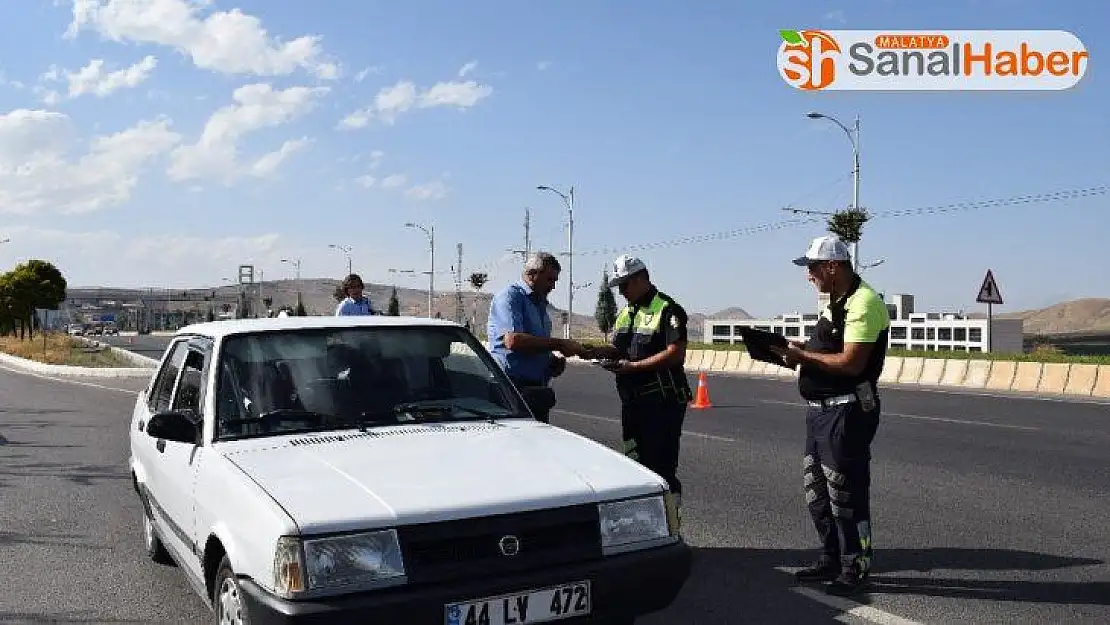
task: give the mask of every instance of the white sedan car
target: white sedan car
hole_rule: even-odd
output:
[[[674,501],[661,477],[601,444],[533,418],[521,396],[477,339],[466,329],[447,321],[381,316],[271,318],[203,323],[178,330],[148,388],[137,398],[130,426],[130,469],[144,511],[143,526],[148,554],[157,561],[174,562],[221,623],[361,623],[419,625],[523,625],[546,622],[626,624],[670,605],[690,574],[691,552],[679,535]]]

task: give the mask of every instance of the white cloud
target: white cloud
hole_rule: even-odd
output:
[[[458,73],[458,77],[462,78],[476,69],[478,65],[478,61],[472,61],[467,63],[460,69]]]
[[[380,166],[381,162],[384,157],[384,152],[380,150],[375,150],[370,153],[370,162],[367,167],[372,170],[376,169]]]
[[[448,193],[448,189],[444,183],[440,181],[435,181],[422,185],[417,185],[410,188],[405,191],[405,196],[411,199],[421,201],[441,200],[446,197]]]
[[[345,129],[354,129],[366,127],[375,119],[385,124],[393,124],[399,116],[414,109],[423,109],[448,106],[463,110],[473,107],[479,102],[492,94],[492,87],[472,81],[439,82],[421,92],[412,81],[400,81],[393,85],[380,90],[371,105],[351,113],[340,121],[338,127]]]
[[[170,130],[170,120],[139,121],[135,126],[113,134],[92,138],[87,152],[76,160],[70,160],[69,155],[76,142],[76,135],[71,119],[62,113],[21,109],[0,116],[0,212],[14,214],[85,213],[103,209],[127,201],[138,182],[138,178],[145,165],[180,142],[181,136]]]
[[[382,180],[382,187],[388,189],[402,186],[408,181],[407,176],[400,174],[393,174]]]
[[[287,42],[280,42],[269,36],[259,19],[236,9],[201,14],[212,5],[212,0],[73,0],[73,18],[64,36],[74,38],[83,30],[90,30],[111,41],[157,44],[174,48],[189,56],[197,67],[228,74],[250,74],[262,76],[288,75],[301,68],[323,79],[333,79],[339,76],[339,66],[325,60],[319,36],[302,36]]]
[[[247,172],[254,174],[270,173],[287,157],[305,145],[303,140],[287,142],[278,150],[262,157],[252,165],[245,168],[238,162],[239,142],[244,135],[263,128],[279,126],[306,113],[313,108],[319,98],[329,91],[324,87],[293,87],[283,90],[274,90],[269,84],[250,84],[237,88],[232,95],[233,104],[227,105],[214,112],[207,122],[200,138],[195,144],[182,146],[174,150],[172,163],[168,171],[170,178],[179,181],[207,177],[219,178],[228,184]]]
[[[278,234],[268,233],[251,236],[190,236],[155,234],[134,236],[105,230],[82,232],[14,226],[3,231],[11,240],[6,251],[17,258],[26,258],[41,254],[43,250],[50,250],[50,260],[56,264],[72,286],[95,286],[107,276],[111,284],[172,286],[176,287],[219,286],[222,277],[234,277],[235,267],[240,264],[277,267],[283,253],[289,253],[289,244]]]
[[[355,178],[355,182],[361,186],[365,188],[371,188],[377,182],[376,178],[372,176],[367,174]]]
[[[823,16],[825,20],[836,22],[840,24],[846,24],[847,21],[844,10],[840,9],[835,9],[828,12]]]
[[[75,73],[52,66],[40,79],[46,81],[58,81],[64,78],[68,84],[68,91],[66,97],[71,99],[88,94],[105,97],[118,90],[126,88],[134,88],[148,79],[157,64],[155,56],[147,55],[140,61],[124,69],[108,72],[104,70],[105,61],[101,59],[93,59],[84,67]],[[54,104],[62,98],[56,91],[51,90],[43,94],[44,101],[48,104]]]
[[[256,160],[252,165],[250,169],[251,176],[259,177],[271,177],[289,157],[298,152],[309,145],[312,141],[307,137],[303,137],[298,139],[286,140],[279,149],[269,153]]]
[[[553,64],[549,61],[541,61],[537,63],[536,67],[538,71],[545,71]]]
[[[372,74],[377,74],[381,73],[382,69],[380,66],[368,66],[362,70],[357,73],[354,77],[354,82],[359,83],[363,82],[365,78]]]

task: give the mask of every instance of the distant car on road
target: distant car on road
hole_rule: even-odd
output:
[[[500,625],[548,622],[624,624],[670,605],[690,574],[691,552],[678,533],[674,502],[662,478],[598,442],[535,420],[517,390],[471,332],[449,321],[385,316],[319,316],[233,320],[198,324],[179,330],[164,353],[159,370],[136,401],[130,427],[130,469],[141,502],[146,551],[153,560],[177,563],[186,579],[213,610],[217,623],[395,623],[409,625]]]

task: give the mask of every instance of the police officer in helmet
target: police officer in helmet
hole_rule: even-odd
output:
[[[609,283],[610,287],[616,287],[628,303],[618,314],[613,332],[612,345],[595,349],[591,356],[610,359],[604,366],[616,374],[616,385],[622,406],[621,418],[625,453],[665,479],[677,505],[681,505],[682,484],[677,475],[681,431],[688,403],[693,397],[684,368],[687,339],[687,314],[681,306],[652,283],[646,266],[640,259],[629,255],[622,255],[615,260]]]
[[[808,405],[806,416],[807,438],[803,466],[806,501],[823,548],[817,563],[796,573],[798,581],[828,581],[831,594],[850,594],[863,586],[871,568],[872,551],[869,498],[871,443],[878,427],[880,411],[877,385],[885,360],[890,322],[888,309],[881,296],[853,270],[847,246],[838,237],[826,236],[813,240],[806,254],[792,262],[806,268],[808,280],[822,293],[829,294],[829,303],[821,312],[812,337],[804,344],[796,342],[775,350],[791,368],[799,364],[799,392]]]

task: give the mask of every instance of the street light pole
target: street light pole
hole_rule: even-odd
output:
[[[568,275],[567,284],[568,301],[567,310],[567,320],[564,331],[564,337],[570,340],[573,315],[574,284],[573,277],[573,256],[574,222],[575,192],[572,185],[566,194],[547,185],[539,185],[538,190],[553,192],[561,197],[567,209],[568,215],[568,254],[567,271]]]
[[[430,253],[429,286],[427,298],[428,316],[429,318],[433,317],[433,303],[434,285],[435,263],[435,248],[434,225],[427,226],[409,221],[405,226],[406,227],[418,229],[424,232],[429,239]]]
[[[811,112],[806,115],[812,119],[827,119],[841,128],[847,135],[851,143],[853,150],[853,200],[852,207],[856,209],[860,208],[860,148],[859,143],[860,121],[859,115],[855,115],[854,126],[854,132],[834,117],[818,112]],[[853,260],[856,270],[859,271],[859,241],[853,243]]]
[[[329,244],[328,247],[332,249],[335,249],[345,254],[347,259],[348,271],[348,275],[353,274],[352,259],[351,255],[352,247],[345,245]]]

